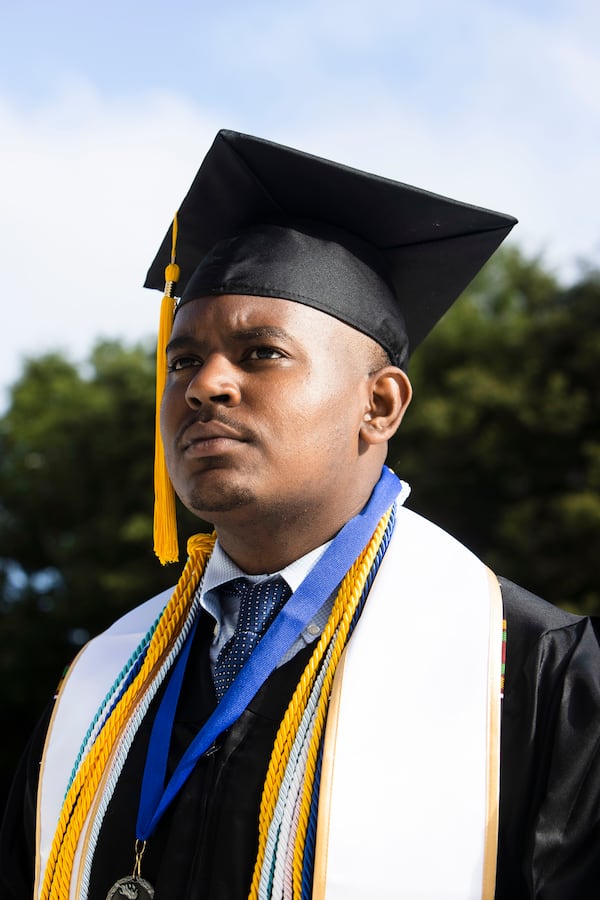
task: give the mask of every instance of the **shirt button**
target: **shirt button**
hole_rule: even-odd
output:
[[[317,624],[311,623],[308,627],[307,629],[308,633],[312,636],[316,636],[321,632]]]

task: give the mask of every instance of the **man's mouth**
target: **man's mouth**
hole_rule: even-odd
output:
[[[184,428],[183,432],[177,443],[180,450],[185,456],[192,458],[199,458],[219,455],[230,451],[248,440],[248,435],[239,433],[240,431],[227,424],[215,421],[205,423],[197,421]]]

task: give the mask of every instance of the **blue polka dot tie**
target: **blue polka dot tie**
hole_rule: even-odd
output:
[[[275,617],[291,594],[290,588],[279,575],[274,580],[252,583],[244,578],[238,578],[220,587],[223,593],[230,592],[239,597],[239,617],[234,633],[221,650],[217,658],[213,675],[216,693],[219,700],[236,677]]]

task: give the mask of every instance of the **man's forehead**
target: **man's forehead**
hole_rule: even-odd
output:
[[[305,224],[297,227],[270,224],[253,227],[213,247],[193,274],[180,300],[180,309],[196,297],[223,294],[250,295],[290,301],[312,310],[319,311],[360,331],[384,347],[393,361],[402,367],[408,357],[408,344],[402,316],[388,283],[381,273],[368,248],[355,246],[351,251],[331,235],[315,234],[315,227]]]
[[[198,297],[188,301],[176,311],[172,332],[173,336],[189,331],[198,331],[202,333],[204,329],[217,327],[227,329],[233,339],[243,340],[255,337],[290,339],[307,332],[316,342],[336,332],[349,341],[353,335],[358,339],[366,338],[361,332],[334,316],[315,308],[287,298],[267,297],[244,294],[218,294],[220,295]]]

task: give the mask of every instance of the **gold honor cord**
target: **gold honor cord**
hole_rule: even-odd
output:
[[[248,900],[258,900],[261,876],[265,861],[269,828],[273,817],[294,741],[322,660],[333,638],[333,649],[318,703],[315,725],[311,737],[302,793],[300,816],[295,840],[293,864],[293,898],[297,900],[301,897],[305,842],[309,821],[312,796],[320,742],[325,724],[334,675],[347,640],[349,629],[389,521],[391,509],[381,519],[369,543],[344,577],[329,619],[313,653],[300,679],[280,725],[275,741],[264,785],[259,818],[259,842],[257,856]]]
[[[82,762],[64,801],[46,867],[40,896],[41,900],[65,900],[69,895],[75,856],[80,837],[104,771],[122,732],[133,710],[173,645],[185,622],[198,584],[214,545],[215,535],[198,534],[188,540],[188,560],[173,594],[160,619],[151,640],[143,663],[136,677],[118,702],[102,728],[88,754]]]
[[[64,801],[45,870],[40,900],[63,900],[68,897],[77,847],[104,771],[132,712],[171,649],[185,622],[199,581],[214,545],[215,535],[192,536],[188,542],[188,560],[173,594],[158,623],[139,672],[104,724],[88,754],[82,762]],[[296,733],[323,658],[333,639],[333,651],[318,705],[315,727],[311,740],[294,854],[294,897],[300,897],[303,857],[319,745],[325,722],[333,677],[347,638],[351,622],[389,520],[389,510],[381,520],[371,540],[344,577],[329,619],[291,699],[277,734],[263,790],[259,823],[259,847],[249,900],[257,900],[261,868],[264,862],[267,834]]]

